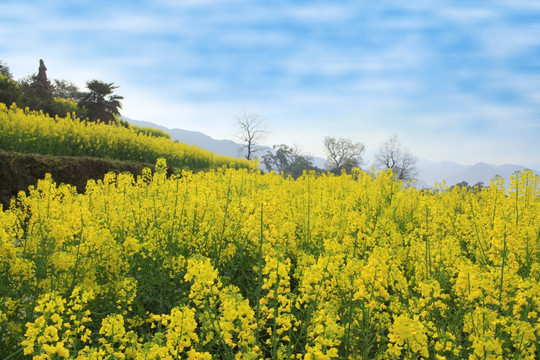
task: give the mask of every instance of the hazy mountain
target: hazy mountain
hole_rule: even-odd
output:
[[[433,187],[433,185],[431,185],[422,180],[423,179],[418,178],[417,180],[416,178],[416,188],[423,189],[428,189]]]
[[[431,186],[432,186],[436,183],[442,182],[442,180],[447,179],[466,170],[467,166],[456,163],[451,161],[433,162],[420,158],[417,163],[418,173],[418,177]]]
[[[178,129],[170,129],[150,122],[135,120],[123,117],[123,119],[134,125],[159,129],[165,131],[171,135],[171,139],[191,145],[194,145],[217,154],[226,156],[237,157],[241,157],[241,145],[238,144],[231,140],[216,140],[205,134],[200,132]]]
[[[525,167],[518,165],[506,165],[498,166],[482,163],[478,163],[472,166],[471,166],[457,174],[448,178],[447,181],[450,184],[454,184],[461,181],[465,181],[472,185],[478,182],[482,182],[486,185],[488,185],[490,180],[497,176],[505,177],[505,185],[509,185],[510,176],[517,171],[523,171]]]
[[[505,178],[505,186],[508,187],[510,183],[510,176],[517,171],[522,171],[526,169],[525,166],[509,164],[499,166],[483,163],[479,163],[469,166],[444,161],[446,162],[433,163],[429,165],[419,166],[419,173],[418,177],[423,180],[431,186],[436,183],[441,183],[444,179],[449,186],[465,181],[472,186],[480,182],[485,185],[489,185],[490,180],[498,176]],[[536,174],[540,173],[538,170],[532,169]]]
[[[464,165],[449,161],[433,162],[422,158],[418,158],[417,166],[418,172],[417,187],[422,188],[431,188],[436,183],[441,183],[444,179],[449,186],[465,181],[470,185],[474,185],[482,181],[485,185],[489,185],[489,180],[498,175],[503,177],[507,186],[509,185],[509,177],[516,171],[523,171],[525,167],[518,165],[509,164],[500,166],[483,163],[478,163],[472,166]],[[194,145],[219,155],[235,157],[241,157],[242,146],[231,140],[217,140],[200,132],[177,129],[170,129],[150,122],[134,120],[124,117],[123,119],[134,125],[159,129],[167,132],[171,135],[171,139],[191,145]],[[374,151],[368,151],[365,156],[366,162],[365,168],[370,168],[374,155]],[[325,159],[318,157],[310,157],[315,166],[323,168],[325,163]],[[271,147],[266,146],[262,146],[258,156],[264,155],[268,151],[272,151]],[[533,170],[536,174],[540,173],[538,170]]]

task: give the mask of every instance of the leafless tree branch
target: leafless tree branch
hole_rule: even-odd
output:
[[[392,169],[397,180],[411,181],[414,180],[418,173],[416,166],[417,158],[408,150],[403,148],[401,143],[398,137],[395,135],[382,144],[375,156],[375,166],[381,169]]]
[[[252,112],[245,111],[236,117],[237,137],[243,144],[242,151],[245,152],[245,156],[247,160],[251,160],[256,152],[260,151],[258,145],[266,138],[268,131],[262,117]]]

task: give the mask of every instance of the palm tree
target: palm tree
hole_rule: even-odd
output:
[[[90,91],[83,94],[82,99],[78,102],[79,107],[86,107],[89,120],[94,121],[100,120],[106,123],[116,122],[116,115],[120,115],[119,111],[122,107],[120,100],[124,97],[117,95],[113,95],[114,90],[118,88],[118,86],[114,86],[114,83],[107,83],[96,80],[87,81],[87,87]]]

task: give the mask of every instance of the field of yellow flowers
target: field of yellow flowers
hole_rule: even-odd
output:
[[[151,136],[151,129],[135,127],[131,129],[99,123],[81,121],[70,116],[54,118],[42,113],[18,108],[14,105],[8,107],[0,102],[0,150],[58,156],[86,156],[100,158],[108,158],[154,164],[161,157],[166,158],[170,166],[177,169],[190,169],[194,170],[214,168],[225,166],[236,168],[254,168],[253,164],[244,159],[221,156],[187,144],[174,142],[155,131],[161,137]]]
[[[203,173],[186,172],[167,178],[161,159],[154,174],[147,171],[140,177],[108,174],[102,181],[90,181],[83,196],[67,185],[57,186],[49,176],[0,213],[0,358],[9,359],[484,359],[538,359],[540,352],[540,178],[529,171],[515,174],[507,192],[501,178],[494,179],[488,188],[469,190],[463,188],[419,190],[394,181],[391,172],[369,173],[358,171],[340,176],[307,174],[297,180],[250,170],[218,169]]]

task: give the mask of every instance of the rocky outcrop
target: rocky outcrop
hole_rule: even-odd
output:
[[[45,100],[53,100],[53,94],[51,86],[47,78],[47,74],[46,73],[47,69],[42,59],[40,59],[40,63],[38,75],[30,87],[31,91],[39,97]]]

